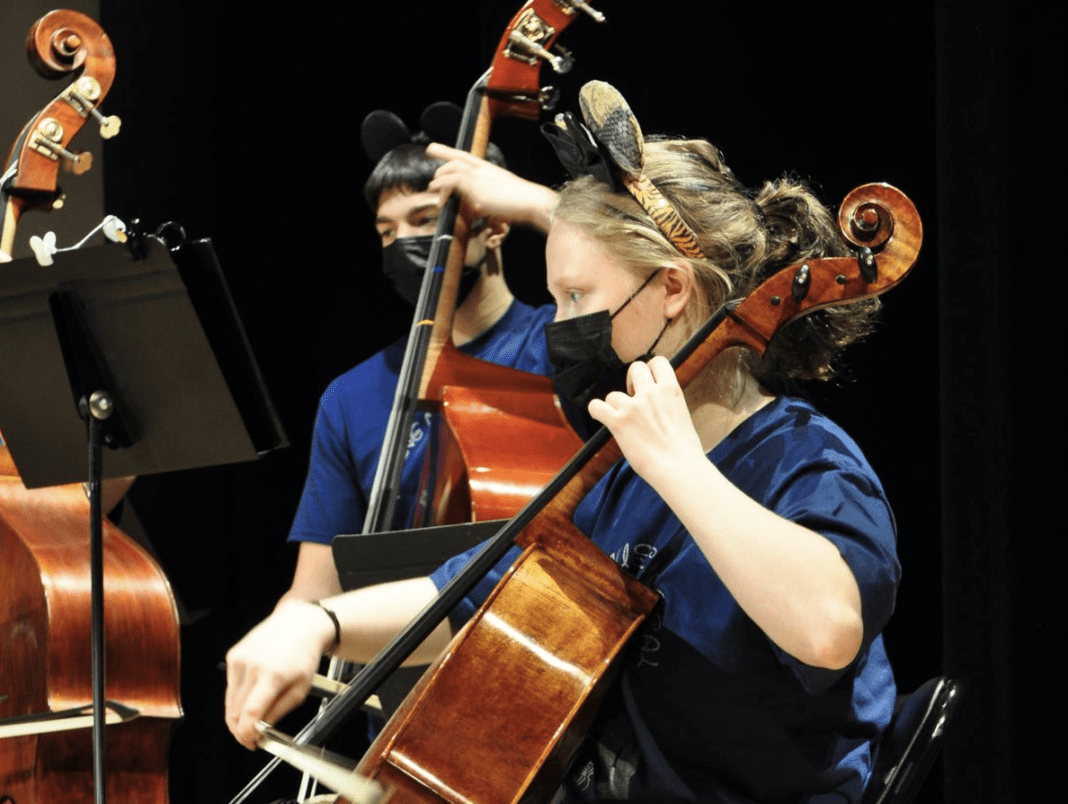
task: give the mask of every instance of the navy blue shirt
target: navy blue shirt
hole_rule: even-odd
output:
[[[870,775],[874,742],[890,721],[896,690],[880,634],[892,611],[899,575],[893,518],[880,483],[856,444],[838,427],[803,401],[780,397],[747,419],[709,453],[709,458],[741,491],[776,513],[826,536],[834,543],[853,572],[861,592],[865,633],[858,659],[841,671],[810,667],[776,647],[736,603],[689,534],[655,491],[621,460],[586,497],[573,515],[575,524],[619,564],[650,583],[665,599],[661,610],[644,625],[606,701],[589,746],[574,764],[567,784],[572,799],[743,802],[856,802]],[[503,561],[454,613],[454,624],[466,622],[507,565]],[[467,554],[449,561],[431,576],[440,589],[466,562]]]

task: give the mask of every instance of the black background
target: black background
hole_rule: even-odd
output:
[[[1003,4],[939,2],[780,4],[603,1],[609,24],[576,21],[561,39],[579,60],[572,74],[548,79],[563,89],[561,108],[575,109],[577,89],[591,77],[610,81],[627,97],[647,133],[705,136],[721,147],[738,177],[751,186],[789,171],[810,181],[831,206],[861,182],[888,181],[910,194],[926,223],[923,252],[911,278],[886,297],[881,331],[849,354],[847,377],[811,393],[862,445],[884,482],[897,513],[904,578],[886,641],[903,690],[945,670],[968,679],[967,709],[950,733],[944,781],[946,801],[1010,801],[1043,791],[1053,776],[1045,723],[1063,719],[1063,696],[1052,659],[1062,655],[1064,592],[1054,585],[1052,545],[1065,533],[1057,502],[1063,486],[1063,276],[1058,253],[1064,230],[1064,96],[1052,16]],[[485,70],[517,2],[305,2],[270,12],[266,4],[101,0],[101,21],[117,49],[118,75],[107,109],[124,117],[123,135],[106,145],[105,211],[154,226],[176,219],[192,237],[212,237],[245,327],[292,445],[256,463],[140,478],[131,499],[191,621],[182,627],[184,723],[175,731],[170,765],[173,801],[227,801],[267,759],[238,748],[223,728],[221,661],[227,648],[268,612],[290,581],[296,550],[284,542],[306,470],[311,426],[318,396],[330,379],[406,331],[409,314],[380,279],[378,246],[360,190],[370,166],[358,147],[358,122],[370,110],[388,107],[414,126],[423,107],[441,98],[461,102],[468,86]],[[518,174],[553,184],[564,177],[532,123],[505,119],[492,133]],[[507,277],[521,299],[545,302],[542,239],[518,230],[504,250]],[[295,793],[285,771],[256,800]],[[943,799],[932,779],[921,801]],[[282,724],[295,732],[307,711]]]

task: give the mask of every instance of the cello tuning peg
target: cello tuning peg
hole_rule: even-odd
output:
[[[561,97],[561,93],[559,89],[553,86],[547,86],[542,88],[538,96],[538,102],[541,108],[545,111],[553,111],[558,105]]]
[[[510,45],[517,45],[520,51],[524,51],[534,57],[539,57],[549,63],[555,73],[561,74],[570,71],[574,61],[570,53],[558,46],[559,54],[555,54],[544,47],[532,37],[514,30],[510,34],[509,39]],[[528,58],[524,60],[534,63],[535,58]],[[514,50],[512,55],[516,55]]]
[[[558,43],[552,47],[556,54],[550,58],[550,62],[554,71],[559,74],[570,72],[574,64],[574,57],[570,51]]]
[[[50,231],[45,234],[43,238],[35,235],[30,238],[29,244],[39,265],[43,267],[50,267],[53,263],[53,255],[58,252],[55,233]]]

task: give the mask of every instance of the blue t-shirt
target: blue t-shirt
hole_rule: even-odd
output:
[[[329,544],[337,534],[361,532],[408,338],[402,338],[334,380],[321,397],[314,429],[309,471],[288,540]],[[554,306],[535,308],[514,300],[503,317],[479,336],[459,348],[461,352],[493,363],[543,375],[551,373],[543,327],[554,317]],[[417,411],[412,423],[393,527],[402,528],[409,524],[415,505],[431,421],[431,413]]]
[[[663,597],[663,606],[644,624],[604,704],[590,742],[573,765],[567,784],[570,798],[580,800],[712,801],[717,802],[857,802],[870,774],[873,744],[891,719],[896,690],[880,634],[892,611],[900,573],[893,517],[879,481],[856,444],[842,430],[803,401],[780,397],[747,419],[709,453],[709,459],[741,490],[774,512],[822,534],[834,542],[856,577],[862,596],[865,636],[858,658],[844,670],[832,671],[807,666],[777,648],[739,607],[688,533],[655,491],[620,460],[575,510],[574,524],[622,566],[652,585]],[[503,561],[453,614],[455,625],[467,620],[507,566]],[[468,554],[449,561],[431,576],[440,589],[466,563]]]

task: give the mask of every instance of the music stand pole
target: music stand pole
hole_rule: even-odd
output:
[[[101,421],[109,417],[113,409],[110,396],[98,390],[81,405],[87,424],[89,469],[88,478],[88,494],[90,506],[91,649],[93,708],[93,771],[95,804],[106,804],[105,660],[103,573],[102,479],[103,473],[102,455],[103,435]]]

